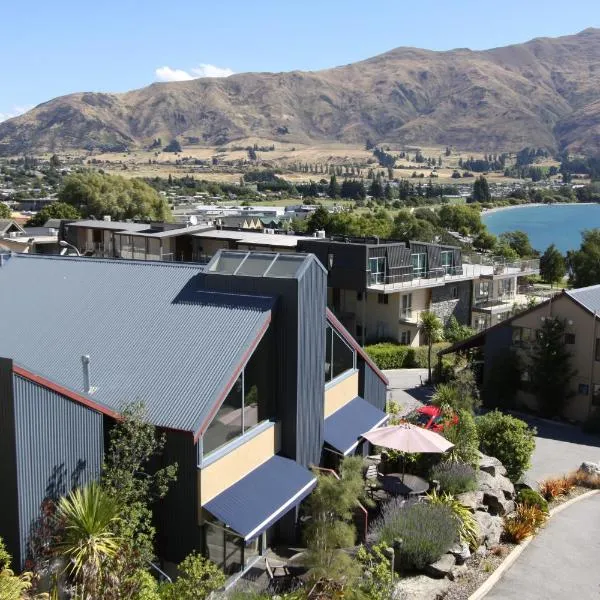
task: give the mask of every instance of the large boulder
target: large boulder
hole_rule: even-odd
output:
[[[474,518],[477,524],[477,540],[479,544],[484,545],[489,548],[499,543],[503,528],[503,519],[499,516],[495,516],[483,511],[476,511],[474,514]]]
[[[507,499],[513,499],[515,492],[514,484],[506,477],[501,475],[493,476],[484,471],[478,471],[476,476],[477,482],[477,488],[485,493],[492,491],[502,491]]]
[[[463,564],[466,560],[470,558],[471,554],[469,546],[466,542],[458,542],[447,551],[454,556],[456,560],[457,565]]]
[[[443,578],[450,575],[456,563],[456,557],[452,554],[448,553],[439,558],[436,562],[429,565],[425,568],[425,572],[432,577],[437,578]]]
[[[419,575],[414,577],[407,577],[400,580],[395,586],[392,596],[392,600],[440,600],[445,597],[451,584],[450,580],[445,578],[441,579],[434,579],[423,575]]]
[[[496,515],[503,516],[512,513],[515,509],[515,502],[511,499],[507,499],[503,491],[501,490],[496,490],[484,493],[483,501],[491,515]]]
[[[579,468],[579,470],[585,473],[595,475],[600,475],[600,463],[596,463],[589,461],[584,461]]]
[[[457,495],[456,498],[459,501],[465,506],[472,512],[483,509],[485,508],[484,501],[484,492],[479,490],[469,492],[465,492]]]
[[[497,458],[481,454],[480,456],[479,467],[480,470],[486,472],[494,477],[498,475],[505,476],[507,475],[507,471],[501,462]]]

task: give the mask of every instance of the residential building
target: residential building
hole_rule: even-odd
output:
[[[10,251],[19,253],[42,254],[58,254],[60,251],[59,240],[59,229],[47,226],[43,227],[22,227],[15,222],[10,220],[4,220],[0,222],[0,246],[4,248],[4,251]]]
[[[232,576],[251,566],[271,543],[297,541],[299,505],[316,484],[310,466],[328,463],[341,455],[367,451],[360,434],[385,422],[387,381],[326,306],[327,273],[313,255],[219,251],[208,264],[13,255],[0,259],[0,288],[12,290],[10,294],[0,294],[0,312],[11,317],[2,321],[0,338],[0,475],[6,490],[0,497],[0,533],[20,569],[27,557],[29,539],[44,499],[57,497],[99,476],[109,431],[127,402],[142,401],[149,420],[167,437],[162,464],[178,463],[177,481],[165,498],[154,507],[157,527],[157,552],[163,569],[170,573],[191,550],[200,550]]]
[[[445,245],[366,238],[334,237],[330,239],[312,239],[298,241],[298,251],[314,253],[328,269],[329,305],[345,326],[362,344],[387,339],[414,346],[422,343],[419,324],[421,312],[433,311],[445,322],[453,315],[460,323],[470,325],[475,322],[481,328],[492,323],[486,313],[491,310],[499,314],[496,303],[509,297],[517,302],[516,289],[518,276],[539,272],[539,261],[519,261],[507,264],[500,259],[479,255],[464,257],[460,248]],[[503,295],[493,295],[495,290],[500,290],[500,280],[503,286]],[[482,303],[484,296],[489,304]]]
[[[516,398],[516,403],[533,410],[540,410],[529,386],[530,376],[527,356],[545,319],[557,317],[563,321],[566,327],[565,342],[572,356],[571,363],[576,373],[572,381],[572,396],[567,400],[563,416],[573,421],[583,422],[600,407],[600,325],[598,321],[600,316],[600,285],[563,291],[542,303],[521,312],[443,351],[442,354],[479,349],[483,363],[482,381],[484,390],[491,380],[494,364],[500,364],[507,352],[514,351],[521,359],[521,387]]]

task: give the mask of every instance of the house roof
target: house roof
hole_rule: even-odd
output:
[[[12,227],[16,228],[18,231],[23,232],[23,229],[18,223],[11,219],[0,219],[0,235],[5,233]]]
[[[585,308],[592,313],[600,313],[600,284],[566,291],[565,294],[573,299]]]
[[[281,248],[286,247],[295,248],[299,240],[308,239],[312,240],[316,238],[282,234],[270,234],[253,231],[218,230],[214,229],[192,234],[197,238],[218,239],[231,240],[242,243]]]
[[[203,287],[203,267],[193,264],[14,255],[0,266],[0,289],[11,291],[0,295],[0,313],[6,316],[0,323],[0,356],[12,359],[17,365],[86,399],[109,414],[119,412],[126,403],[139,400],[145,404],[149,420],[156,425],[197,434],[210,416],[212,409],[222,401],[269,325],[274,298],[213,292]],[[81,355],[90,355],[90,382],[95,392],[84,394]]]

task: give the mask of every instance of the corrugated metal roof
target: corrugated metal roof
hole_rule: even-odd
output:
[[[311,237],[289,235],[285,234],[274,234],[262,233],[255,231],[210,230],[199,233],[195,233],[194,237],[200,238],[232,240],[241,243],[245,243],[264,246],[295,248],[299,240],[316,239]]]
[[[90,398],[118,412],[126,403],[138,400],[145,402],[149,419],[157,425],[196,433],[219,397],[232,381],[247,352],[268,327],[274,299],[270,297],[218,293],[203,289],[203,269],[199,265],[15,255],[0,268],[0,311],[5,316],[0,322],[0,356],[10,358],[24,367],[71,390],[82,393],[83,381],[81,355],[90,355],[91,385],[97,389]]]
[[[571,297],[586,308],[591,312],[596,312],[600,313],[600,285],[594,285],[592,286],[566,291],[566,294]]]
[[[132,232],[141,231],[150,227],[150,224],[127,222],[110,221],[98,220],[83,220],[79,221],[73,221],[68,224],[69,227],[77,227],[97,229],[102,229],[120,231],[128,231]]]

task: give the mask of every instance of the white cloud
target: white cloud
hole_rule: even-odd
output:
[[[158,81],[166,82],[181,81],[186,81],[198,78],[209,77],[218,78],[223,77],[227,77],[235,73],[231,68],[224,68],[208,64],[200,64],[198,67],[192,68],[189,72],[181,69],[174,69],[168,66],[165,66],[155,69],[155,75]]]
[[[9,111],[5,112],[0,112],[0,122],[16,117],[32,109],[35,105],[14,105]]]

